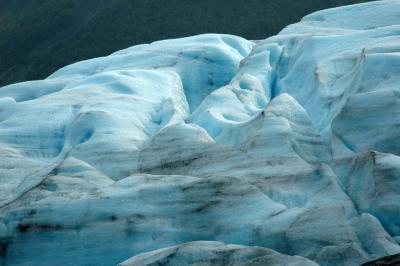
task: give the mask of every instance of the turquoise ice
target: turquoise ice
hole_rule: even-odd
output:
[[[76,63],[59,70],[46,79],[15,84],[0,88],[0,265],[146,265],[150,264],[181,265],[197,263],[208,265],[283,265],[355,265],[400,251],[400,1],[388,0],[320,11],[307,16],[301,22],[289,26],[276,36],[261,41],[249,41],[239,37],[219,34],[208,34],[135,46],[104,57]]]

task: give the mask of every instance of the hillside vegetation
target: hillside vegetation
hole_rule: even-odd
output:
[[[81,60],[106,55],[114,51],[138,44],[163,39],[180,37],[210,32],[227,33],[241,36],[250,39],[262,39],[277,33],[284,27],[299,20],[305,15],[316,10],[367,1],[353,0],[278,0],[274,1],[256,0],[134,0],[7,0],[0,0],[0,86],[21,81],[44,78],[60,67]]]

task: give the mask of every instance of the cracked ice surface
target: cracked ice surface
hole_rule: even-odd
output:
[[[396,1],[379,1],[370,3],[321,11],[307,16],[301,22],[287,27],[278,35],[262,41],[250,41],[230,35],[209,34],[131,47],[108,56],[76,63],[59,70],[45,80],[20,83],[0,88],[0,263],[7,265],[145,265],[151,264],[176,265],[199,263],[207,265],[282,265],[355,265],[380,257],[400,252],[400,74],[400,3]]]

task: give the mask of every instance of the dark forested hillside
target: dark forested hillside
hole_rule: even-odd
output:
[[[227,33],[242,36],[249,39],[261,39],[277,33],[285,26],[298,20],[305,15],[316,10],[366,1],[357,0],[200,0],[56,0],[0,0],[0,86],[20,81],[44,78],[60,67],[79,60],[105,55],[117,50],[136,44],[150,42],[157,40],[210,32]]]

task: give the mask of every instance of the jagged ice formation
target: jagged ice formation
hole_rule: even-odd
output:
[[[307,16],[299,23],[287,27],[278,35],[262,41],[250,41],[235,36],[210,34],[135,46],[104,57],[81,62],[63,68],[44,80],[19,83],[0,88],[0,265],[188,265],[196,263],[209,265],[355,265],[400,251],[400,1],[388,0],[321,11]]]

